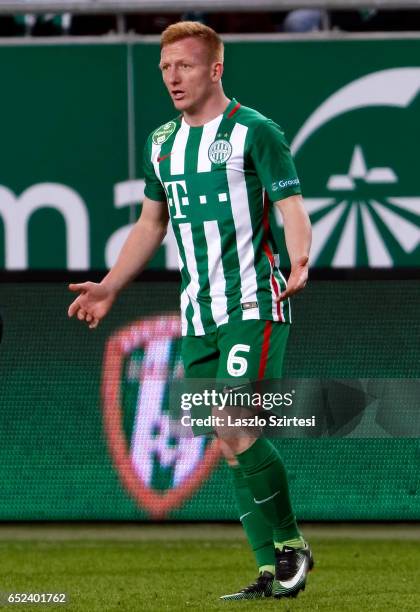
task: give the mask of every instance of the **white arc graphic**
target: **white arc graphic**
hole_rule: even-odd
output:
[[[306,121],[294,139],[291,145],[291,150],[294,156],[314,132],[334,118],[352,110],[373,106],[393,106],[405,108],[410,105],[420,89],[420,68],[410,68],[406,67],[379,71],[362,77],[341,88],[326,100]]]

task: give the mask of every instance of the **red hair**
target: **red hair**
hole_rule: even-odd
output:
[[[219,35],[211,28],[199,22],[187,21],[181,21],[168,26],[163,32],[161,36],[161,49],[167,45],[171,44],[190,37],[203,41],[209,52],[209,56],[211,61],[223,62],[224,54],[224,45]]]

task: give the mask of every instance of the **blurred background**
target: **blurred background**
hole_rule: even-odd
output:
[[[21,36],[91,35],[96,36],[114,34],[159,34],[171,23],[181,20],[198,20],[223,33],[230,34],[259,33],[293,33],[317,31],[372,32],[417,31],[420,11],[418,0],[374,0],[363,2],[356,0],[259,0],[258,4],[250,0],[232,0],[227,2],[219,0],[64,0],[2,0],[0,4],[1,14],[1,35],[10,37]]]
[[[69,281],[100,279],[115,260],[124,239],[140,213],[144,187],[141,153],[148,133],[176,115],[164,89],[158,68],[160,31],[177,20],[199,20],[221,32],[226,43],[224,87],[227,94],[271,117],[284,128],[294,154],[314,232],[311,280],[307,289],[293,300],[294,322],[285,370],[289,377],[394,381],[397,390],[420,377],[420,194],[418,154],[420,135],[420,2],[371,1],[228,1],[0,0],[1,143],[0,148],[0,308],[4,336],[0,348],[0,465],[1,487],[0,521],[125,520],[225,521],[237,518],[228,472],[212,442],[202,439],[180,440],[170,434],[165,396],[169,381],[182,376],[178,313],[179,279],[175,246],[171,231],[143,276],[122,295],[107,320],[94,333],[67,317]],[[404,424],[396,411],[384,419],[374,405],[364,414],[356,407],[334,421],[325,417],[310,434],[286,434],[276,441],[288,469],[298,519],[307,521],[418,520],[420,516],[418,420]],[[280,217],[272,217],[284,270],[289,269]]]

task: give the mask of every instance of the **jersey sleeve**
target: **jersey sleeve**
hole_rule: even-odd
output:
[[[259,124],[254,131],[250,153],[258,176],[268,195],[269,199],[273,202],[295,195],[302,193],[300,183],[288,143],[282,130],[275,122],[268,120]]]
[[[151,149],[152,149],[149,138],[144,147],[143,164],[143,168],[145,180],[145,196],[152,200],[162,202],[166,202],[166,195],[162,185],[159,179],[156,175],[153,164],[151,160]]]

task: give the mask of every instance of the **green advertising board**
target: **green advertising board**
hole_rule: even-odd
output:
[[[99,328],[93,332],[77,320],[67,320],[67,308],[72,298],[65,283],[4,283],[0,298],[0,308],[4,321],[4,334],[0,349],[0,465],[1,491],[0,520],[131,520],[165,518],[176,520],[237,520],[229,471],[211,439],[175,437],[169,428],[163,400],[170,381],[182,375],[179,352],[178,283],[138,282],[126,290]],[[273,440],[287,466],[293,499],[299,520],[418,520],[420,516],[418,477],[420,461],[418,395],[420,383],[420,324],[418,314],[420,287],[418,281],[314,281],[293,300],[294,317],[286,359],[286,376],[313,379],[371,379],[381,386],[392,380],[398,396],[385,416],[376,407],[362,413],[351,406],[339,432],[334,426],[330,411],[316,429],[297,436],[285,435]],[[401,414],[397,398],[413,385],[417,385],[417,401],[411,421]],[[315,398],[310,408],[316,411]],[[339,416],[345,412],[340,403]]]
[[[138,215],[143,194],[142,151],[147,134],[176,115],[163,86],[158,68],[159,43],[132,40],[124,42],[89,44],[0,45],[1,72],[3,86],[0,106],[3,119],[0,155],[0,266],[9,270],[36,269],[104,269],[112,264],[124,239]],[[226,43],[225,91],[245,105],[253,106],[282,125],[292,146],[314,232],[312,266],[340,268],[369,267],[411,267],[420,265],[420,201],[417,166],[417,150],[420,134],[420,38],[366,39],[279,41],[230,41]],[[151,267],[176,268],[178,263],[171,232],[151,263]],[[280,217],[275,218],[281,260],[287,264]]]

